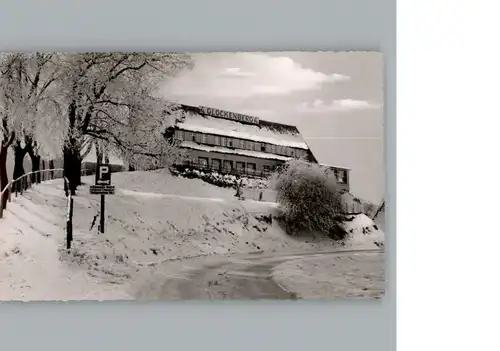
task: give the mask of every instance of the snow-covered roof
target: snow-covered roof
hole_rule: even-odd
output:
[[[320,163],[320,166],[331,168],[333,168],[345,170],[350,170],[350,168],[338,166],[328,164]]]
[[[188,131],[225,136],[284,146],[309,150],[308,146],[304,141],[296,128],[292,126],[288,126],[260,120],[259,124],[247,124],[236,121],[210,116],[206,116],[193,110],[182,113],[182,119],[175,125],[180,129]]]
[[[224,147],[218,146],[213,146],[201,145],[194,142],[188,141],[183,141],[180,146],[182,148],[187,148],[192,149],[209,152],[213,152],[231,154],[235,154],[239,155],[259,158],[266,159],[272,159],[276,160],[287,161],[292,158],[273,154],[256,151],[240,149],[232,149]]]

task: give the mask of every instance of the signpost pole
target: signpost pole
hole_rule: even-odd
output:
[[[115,194],[115,188],[111,184],[111,176],[110,167],[108,163],[103,165],[98,162],[98,165],[96,169],[96,182],[94,186],[90,186],[90,193],[92,194],[101,195],[100,221],[99,230],[101,233],[105,233],[105,194]]]
[[[105,195],[103,194],[101,194],[101,201],[100,220],[100,232],[103,233],[104,233],[105,219]]]

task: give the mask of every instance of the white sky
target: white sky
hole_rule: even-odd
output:
[[[165,83],[162,92],[166,98],[182,103],[208,106],[256,116],[266,120],[296,125],[311,148],[319,162],[351,168],[351,192],[364,199],[379,202],[384,195],[383,124],[383,54],[372,52],[299,52],[245,53],[228,53],[194,54],[195,65],[193,69],[185,71]]]

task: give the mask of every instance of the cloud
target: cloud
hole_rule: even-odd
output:
[[[381,104],[377,104],[362,100],[346,99],[333,100],[330,104],[327,104],[322,100],[317,99],[311,103],[306,102],[302,103],[298,106],[298,112],[313,113],[336,112],[359,110],[373,109],[377,109],[381,107]]]
[[[237,68],[227,68],[221,73],[220,73],[219,77],[234,78],[245,78],[254,76],[253,72],[244,71],[240,69],[242,68],[235,67]]]
[[[165,95],[225,97],[282,96],[297,92],[320,89],[323,84],[341,82],[349,80],[348,76],[335,73],[328,74],[305,68],[290,58],[286,57],[272,57],[262,53],[236,53],[232,54],[201,54],[196,56],[194,68],[167,82],[164,91]]]

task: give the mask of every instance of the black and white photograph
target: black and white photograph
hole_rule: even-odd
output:
[[[202,53],[105,52],[0,52],[0,301],[165,300],[322,300],[383,299],[386,291],[385,255],[384,69],[383,54],[374,51],[318,52],[224,52]]]

